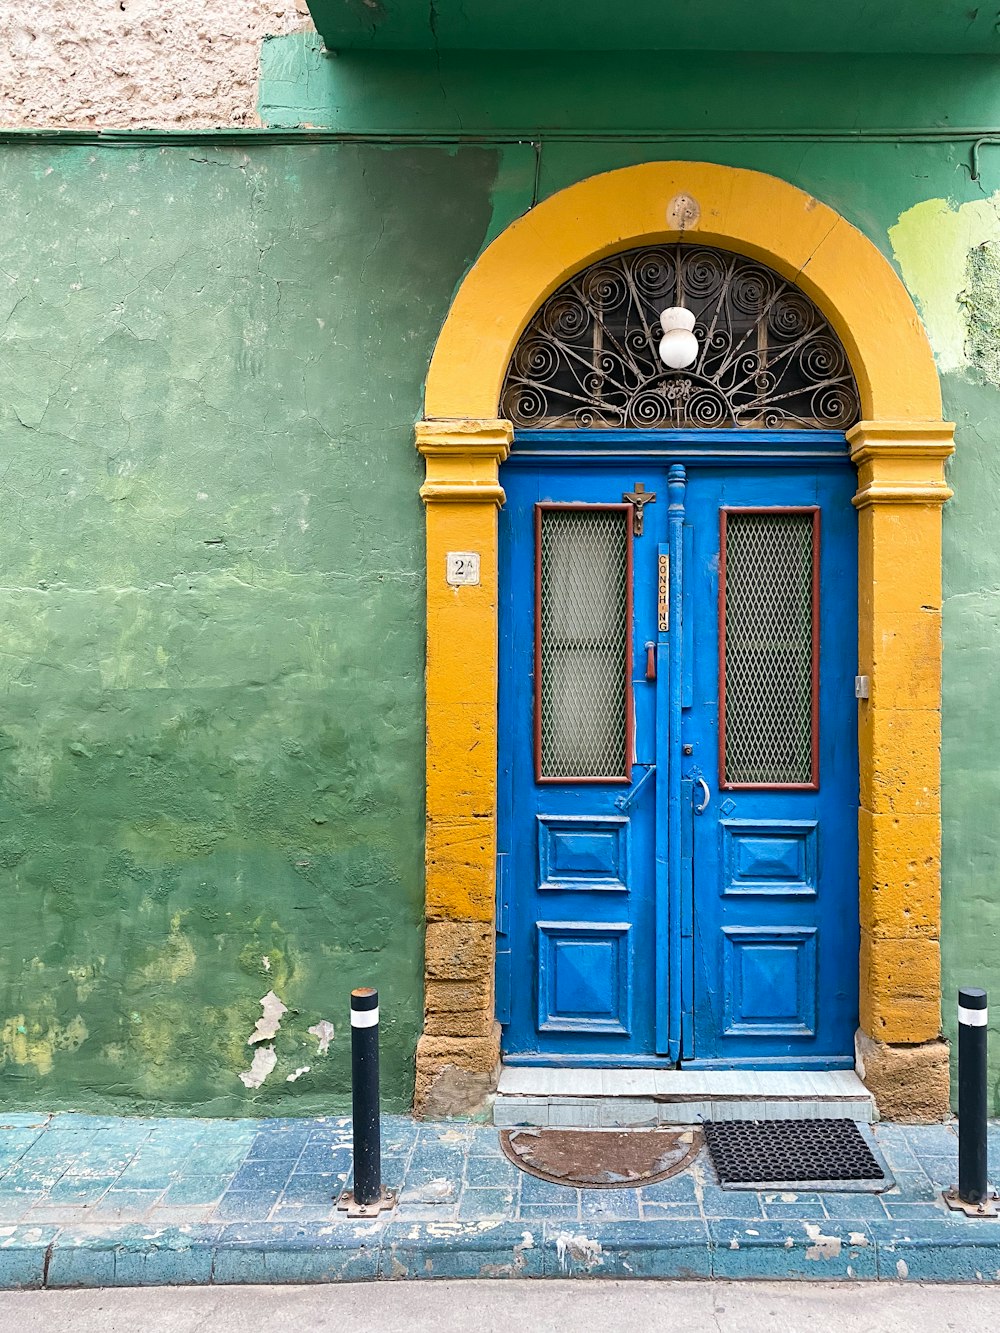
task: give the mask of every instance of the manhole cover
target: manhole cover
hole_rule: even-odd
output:
[[[765,1121],[706,1122],[704,1128],[706,1142],[722,1185],[830,1184],[850,1182],[859,1188],[884,1188],[887,1183],[887,1171],[854,1121],[830,1118]]]
[[[697,1155],[702,1143],[701,1132],[693,1129],[582,1130],[526,1128],[501,1132],[500,1140],[503,1151],[514,1164],[530,1174],[555,1183],[574,1187],[597,1188],[629,1187],[664,1179],[683,1170]]]

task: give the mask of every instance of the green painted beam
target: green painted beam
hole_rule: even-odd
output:
[[[812,0],[702,0],[697,5],[676,0],[634,0],[625,6],[609,6],[596,0],[507,0],[502,5],[493,0],[308,0],[317,27],[330,50],[362,49],[609,50],[689,51],[693,50],[874,53],[1000,53],[996,6],[975,6],[967,0],[908,0],[901,4],[872,4],[870,0],[841,0],[825,4]],[[670,69],[663,69],[664,90],[669,91]]]

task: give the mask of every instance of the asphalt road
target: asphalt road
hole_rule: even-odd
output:
[[[537,1281],[372,1283],[330,1286],[159,1288],[89,1291],[0,1293],[0,1330],[11,1333],[256,1333],[372,1330],[376,1333],[564,1333],[638,1328],[675,1333],[797,1333],[812,1328],[834,1333],[911,1333],[914,1327],[937,1333],[995,1325],[1000,1314],[1000,1287],[870,1284],[568,1281]]]

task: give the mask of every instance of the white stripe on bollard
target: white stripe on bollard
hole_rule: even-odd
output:
[[[373,1009],[360,1011],[356,1010],[351,1010],[351,1026],[361,1028],[376,1026],[379,1021],[379,1009],[377,1007]]]
[[[985,1027],[988,1025],[987,1020],[987,1009],[972,1009],[959,1005],[958,1008],[958,1019],[959,1023],[969,1026],[978,1027]]]

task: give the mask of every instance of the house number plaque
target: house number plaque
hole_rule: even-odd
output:
[[[448,585],[453,586],[473,585],[477,587],[480,583],[480,554],[476,552],[448,552],[446,559],[446,578]]]

